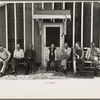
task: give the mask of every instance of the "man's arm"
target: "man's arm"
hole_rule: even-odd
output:
[[[100,49],[98,47],[97,50],[98,54],[100,54]]]
[[[27,54],[28,50],[26,50],[24,54],[25,59],[27,56]]]
[[[11,56],[11,53],[7,50],[5,49],[6,52],[8,56],[7,60],[9,60]]]
[[[69,48],[68,55],[71,55],[71,48]]]
[[[27,61],[27,51],[28,53],[27,49],[24,54],[25,61]]]
[[[86,54],[86,58],[89,59],[90,55],[90,49],[91,48],[87,49]]]
[[[48,48],[45,53],[46,57],[45,55],[45,60],[48,61],[49,61],[49,54],[50,52]]]
[[[33,49],[32,53],[33,51],[32,55],[32,59],[35,59],[35,51]]]
[[[71,48],[69,48],[68,51],[69,52],[64,54],[68,57],[72,56],[71,55]]]
[[[76,51],[75,47],[74,49],[73,47],[73,55],[76,57],[77,56]]]
[[[0,58],[0,61],[3,62],[5,61]]]
[[[21,53],[21,58],[24,58],[24,52],[22,48]]]
[[[82,57],[81,58],[85,57],[84,56],[84,51],[82,47]]]
[[[16,58],[17,58],[16,55],[16,50],[14,50],[13,57]]]
[[[57,49],[55,49],[55,61],[57,61]]]

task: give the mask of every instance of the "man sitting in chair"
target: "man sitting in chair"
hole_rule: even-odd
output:
[[[71,49],[72,48],[68,47],[68,43],[65,43],[63,48],[62,51],[62,55],[61,66],[61,70],[65,72],[66,69],[67,71],[67,62],[71,56]]]
[[[7,50],[5,48],[4,49],[2,45],[0,45],[0,69],[1,67],[0,72],[0,77],[3,76],[4,73],[7,66],[7,64],[11,56],[11,53]]]
[[[54,44],[51,44],[51,45],[48,51],[49,53],[48,52],[49,55],[47,59],[46,58],[47,62],[47,70],[48,72],[51,68],[51,66],[55,68],[56,70],[56,48]]]
[[[23,49],[21,49],[19,44],[17,44],[16,47],[15,51],[14,49],[13,60],[12,65],[13,69],[12,74],[15,74],[15,72],[17,69],[18,64],[24,62],[24,53]]]
[[[93,42],[92,42],[89,49],[87,50],[86,54],[86,58],[91,61],[93,61],[96,67],[95,68],[94,75],[97,75],[97,68],[99,63],[98,60],[98,53],[100,53],[100,50],[99,49],[95,47],[95,43]]]
[[[28,71],[32,71],[33,68],[34,70],[34,62],[35,54],[33,50],[32,49],[33,45],[32,47],[32,44],[29,44],[29,47],[27,51],[26,49],[25,56],[26,67],[26,71],[25,75],[26,75],[30,72]]]
[[[75,45],[75,47],[73,51],[74,57],[76,58],[76,62],[77,74],[81,74],[81,73],[83,69],[84,63],[84,58],[83,60],[84,56],[84,53],[82,47],[81,47],[79,42],[76,42]]]

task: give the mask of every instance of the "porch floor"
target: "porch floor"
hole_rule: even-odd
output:
[[[94,72],[84,72],[80,75],[77,75],[72,72],[68,72],[65,74],[64,74],[60,72],[51,71],[47,71],[44,69],[39,68],[39,69],[34,72],[35,73],[30,73],[27,75],[25,75],[25,71],[21,69],[17,74],[16,76],[14,75],[9,75],[8,71],[7,73],[6,71],[6,75],[2,76],[0,79],[1,80],[33,80],[48,79],[93,79],[97,77],[98,78],[100,78],[100,73],[99,71],[96,77],[95,77],[93,73]]]

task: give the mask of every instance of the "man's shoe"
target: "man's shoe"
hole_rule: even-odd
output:
[[[16,72],[14,75],[15,76],[17,76]]]
[[[11,73],[12,75],[15,74],[15,70],[14,69]]]
[[[4,76],[3,75],[2,71],[1,73],[0,71],[0,77]]]
[[[47,71],[49,71],[48,67],[46,70]]]
[[[97,76],[97,71],[95,71],[94,74],[94,76]]]
[[[27,72],[24,74],[27,75],[29,73]]]

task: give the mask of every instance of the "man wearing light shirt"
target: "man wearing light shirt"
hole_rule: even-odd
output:
[[[95,67],[94,75],[96,76],[97,74],[97,70],[100,64],[99,63],[98,54],[100,54],[100,48],[99,50],[96,46],[95,48],[95,43],[93,41],[90,45],[90,49],[89,47],[86,53],[86,58],[91,61],[94,61]]]
[[[62,55],[61,66],[61,70],[65,73],[67,69],[67,62],[70,58],[71,56],[71,49],[68,45],[68,43],[65,43],[63,48],[62,51]]]
[[[7,64],[11,56],[11,53],[7,50],[5,48],[4,49],[2,45],[0,45],[0,77],[3,76],[4,73],[7,66]]]
[[[14,51],[13,57],[13,61],[12,65],[13,69],[12,74],[14,74],[17,68],[17,65],[22,62],[24,61],[24,52],[22,48],[21,50],[19,43],[18,45],[17,43],[16,48]]]

